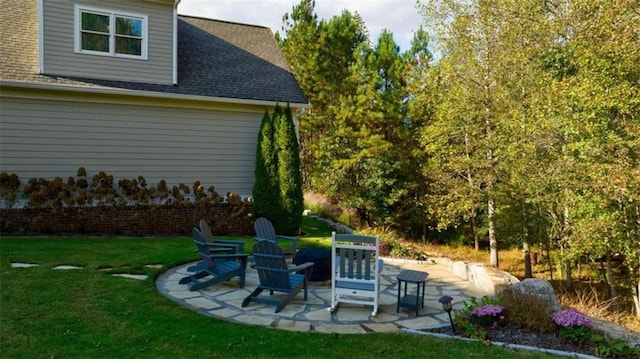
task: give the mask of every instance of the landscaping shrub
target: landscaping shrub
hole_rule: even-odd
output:
[[[276,217],[282,212],[280,200],[280,190],[278,182],[277,167],[277,159],[275,155],[274,132],[274,127],[272,118],[266,110],[260,128],[256,153],[255,176],[255,180],[253,188],[254,212],[257,217],[264,217],[271,220]],[[278,106],[275,110],[279,110]]]
[[[212,185],[204,192],[204,186],[197,180],[193,185],[193,196],[190,188],[184,184],[175,185],[170,192],[164,180],[160,181],[157,188],[148,185],[142,176],[132,179],[120,179],[114,187],[114,177],[102,171],[96,173],[88,182],[86,170],[81,167],[77,172],[77,178],[69,177],[65,182],[59,177],[49,180],[42,178],[30,178],[20,194],[25,200],[20,206],[12,207],[17,176],[6,174],[0,176],[13,191],[3,191],[4,207],[0,209],[0,231],[4,234],[64,234],[79,233],[84,234],[149,235],[190,234],[191,229],[202,218],[213,224],[217,234],[229,234],[248,235],[253,233],[252,203],[232,193],[227,193],[225,202]]]
[[[20,182],[19,177],[15,174],[9,174],[3,171],[0,175],[0,198],[6,199],[9,201],[14,201],[19,190]]]
[[[455,310],[454,313],[453,319],[456,327],[470,338],[475,339],[482,340],[486,339],[487,331],[488,327],[483,327],[482,323],[477,323],[471,318],[476,316],[471,314],[479,308],[489,305],[499,305],[499,300],[495,298],[491,298],[487,296],[483,296],[482,298],[471,297],[468,301],[466,299],[463,303],[463,309]]]
[[[304,204],[300,166],[299,149],[290,107],[283,108],[277,105],[271,117],[266,111],[260,129],[256,154],[255,183],[253,188],[254,210],[257,217],[265,217],[272,222],[277,233],[298,235],[301,223]]]
[[[507,323],[515,326],[532,330],[541,333],[548,333],[555,331],[555,325],[551,319],[552,307],[550,303],[541,298],[534,295],[527,294],[517,290],[506,289],[500,295],[500,301],[505,309],[505,317]]]
[[[282,212],[275,223],[276,229],[281,233],[297,235],[299,231],[302,220],[302,213],[304,204],[302,186],[302,180],[300,168],[300,158],[299,147],[294,123],[290,107],[287,105],[280,113],[278,117],[274,116],[274,143],[276,147],[278,183],[280,191],[280,202],[282,206]]]

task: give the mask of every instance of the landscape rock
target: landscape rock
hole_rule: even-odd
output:
[[[528,294],[535,295],[549,302],[551,305],[554,312],[560,310],[560,306],[554,290],[551,284],[547,280],[539,278],[527,278],[520,282],[514,284],[509,287],[514,290],[518,290],[524,293]]]

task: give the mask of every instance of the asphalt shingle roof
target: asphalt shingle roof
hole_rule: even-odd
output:
[[[0,16],[0,29],[3,34],[0,51],[0,81],[11,81],[38,84],[64,85],[82,88],[117,89],[198,96],[267,101],[296,104],[307,104],[307,100],[290,70],[270,28],[187,16],[178,16],[178,84],[175,86],[42,75],[38,70],[37,10],[35,5],[29,3],[10,12],[10,16]],[[22,31],[11,31],[19,27]]]

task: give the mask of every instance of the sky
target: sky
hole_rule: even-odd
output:
[[[395,42],[399,45],[402,51],[408,50],[415,31],[419,28],[423,21],[422,17],[416,7],[416,0],[316,0],[315,9],[316,13],[320,19],[329,19],[334,16],[340,15],[343,10],[348,10],[361,16],[369,33],[369,38],[374,46],[379,35],[384,28],[393,33]],[[278,32],[282,33],[282,18],[285,13],[290,13],[293,6],[298,4],[300,0],[181,0],[178,9],[178,14],[270,27],[274,34]]]

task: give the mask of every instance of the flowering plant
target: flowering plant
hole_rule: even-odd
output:
[[[586,315],[572,309],[567,309],[552,313],[551,317],[559,328],[559,334],[578,344],[582,344],[592,337],[594,325]]]
[[[471,322],[484,326],[488,326],[497,327],[505,318],[502,314],[504,309],[502,306],[490,304],[488,304],[470,311],[468,315]]]

